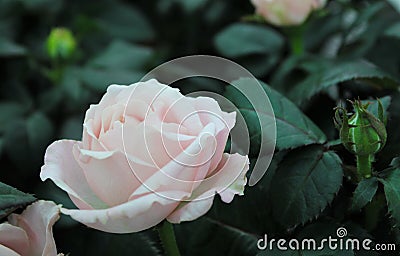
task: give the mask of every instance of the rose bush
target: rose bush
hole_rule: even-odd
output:
[[[214,195],[218,192],[224,202],[231,202],[235,194],[243,194],[248,166],[248,157],[237,154],[223,154],[230,130],[235,126],[236,113],[223,112],[216,101],[207,97],[187,98],[177,90],[162,84],[155,80],[151,80],[127,86],[111,85],[98,105],[91,105],[85,116],[82,141],[62,140],[55,142],[48,147],[40,176],[42,180],[51,179],[54,183],[67,192],[72,200],[79,209],[62,209],[62,212],[91,227],[108,232],[120,233],[137,232],[153,226],[166,219],[171,223],[193,220],[205,214],[212,206]]]
[[[256,13],[262,16],[269,22],[277,26],[282,26],[297,25],[302,24],[312,11],[321,8],[326,5],[326,0],[304,0],[300,1],[288,0],[251,0],[252,4],[256,7]]]
[[[40,200],[27,207],[25,211],[21,214],[11,214],[8,218],[8,222],[0,224],[0,255],[5,256],[53,256],[57,255],[56,245],[53,236],[52,227],[59,218],[60,207],[49,201],[44,201]]]

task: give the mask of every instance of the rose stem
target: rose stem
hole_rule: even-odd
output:
[[[357,155],[356,158],[357,162],[357,166],[358,172],[362,177],[363,178],[370,178],[372,175],[372,166],[371,155]]]
[[[303,54],[304,50],[303,40],[301,36],[302,35],[294,35],[291,39],[290,44],[291,42],[291,47],[293,55],[299,56]]]
[[[305,50],[304,40],[304,36],[305,24],[297,26],[289,27],[284,30],[289,39],[289,42],[293,57],[294,56],[301,56],[304,54]]]
[[[165,251],[167,256],[180,256],[180,254],[179,249],[177,245],[175,236],[173,226],[172,224],[165,220],[162,224],[157,227],[158,232]]]

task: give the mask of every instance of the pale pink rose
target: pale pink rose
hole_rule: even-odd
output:
[[[91,105],[85,116],[82,141],[62,140],[55,142],[48,147],[40,176],[42,180],[51,179],[54,183],[67,192],[72,200],[79,209],[62,209],[62,212],[92,228],[115,233],[137,232],[154,226],[165,219],[173,223],[193,220],[203,215],[211,208],[215,194],[220,194],[222,200],[228,203],[232,201],[235,194],[243,195],[248,167],[248,157],[237,154],[225,154],[224,150],[229,133],[235,124],[236,114],[223,112],[216,101],[207,97],[185,97],[178,90],[162,84],[155,80],[151,80],[127,86],[115,85],[110,86],[98,105]]]
[[[252,4],[256,7],[256,13],[261,15],[269,22],[277,26],[283,26],[298,25],[303,23],[312,11],[324,7],[327,1],[325,0],[251,0]]]
[[[54,223],[59,219],[60,207],[49,201],[38,201],[29,206],[20,214],[11,214],[8,218],[8,222],[0,224],[0,256],[56,256],[57,252],[52,230]]]

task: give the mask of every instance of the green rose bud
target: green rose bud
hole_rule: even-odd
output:
[[[72,56],[76,49],[76,42],[74,37],[71,31],[65,28],[53,28],[50,34],[47,39],[46,46],[48,55],[53,59],[68,59]]]
[[[342,142],[346,148],[348,150],[354,154],[359,155],[368,155],[377,153],[383,148],[386,142],[387,136],[385,125],[384,123],[383,110],[382,104],[378,101],[379,105],[380,118],[375,117],[374,115],[367,110],[368,104],[362,105],[361,101],[357,100],[358,101],[352,102],[355,113],[349,118],[346,110],[342,108],[338,108],[336,114],[336,120],[338,120],[339,115],[339,111],[343,111],[343,119],[340,121],[341,125],[337,122]]]
[[[359,174],[367,178],[371,176],[371,164],[374,160],[374,155],[382,149],[386,143],[387,138],[387,134],[385,126],[385,119],[383,112],[383,107],[380,101],[378,99],[378,117],[375,117],[372,113],[367,110],[369,103],[363,105],[360,99],[350,103],[352,103],[354,110],[354,114],[349,117],[347,110],[341,107],[336,108],[335,119],[334,119],[336,127],[340,130],[340,138],[345,148],[357,157],[357,165]]]

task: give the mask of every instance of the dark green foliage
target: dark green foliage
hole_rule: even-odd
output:
[[[372,200],[378,188],[378,181],[376,177],[371,177],[373,178],[362,180],[358,185],[354,193],[350,210],[353,211],[358,211],[360,210]]]
[[[20,191],[12,187],[0,182],[0,219],[2,219],[17,209],[25,206],[35,201],[36,199],[33,195],[27,194]]]
[[[275,217],[282,225],[289,228],[296,225],[303,224],[310,220],[317,218],[324,208],[331,202],[341,186],[343,178],[343,172],[341,166],[341,161],[337,155],[333,152],[324,152],[324,148],[320,146],[309,146],[309,147],[298,149],[287,154],[277,169],[273,181],[270,193],[272,198],[272,202],[271,206]]]
[[[399,187],[400,181],[400,169],[397,167],[390,170],[389,170],[386,176],[380,180],[383,184],[389,211],[389,212],[396,222],[395,227],[398,228],[400,224],[400,185]]]
[[[306,116],[301,111],[296,105],[279,93],[267,85],[262,83],[263,88],[270,100],[275,115],[277,130],[277,148],[281,150],[290,149],[305,145],[325,143],[326,138],[322,131]],[[258,149],[259,147],[261,133],[260,124],[258,120],[258,116],[248,99],[236,89],[232,86],[228,86],[224,95],[226,97],[235,104],[246,120],[251,138],[251,147],[253,151]],[[241,79],[232,83],[236,85],[255,86],[252,80]],[[272,117],[262,112],[257,114],[259,114],[261,118],[269,119]]]

